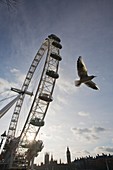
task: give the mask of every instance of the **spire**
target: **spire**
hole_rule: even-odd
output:
[[[47,164],[49,164],[49,153],[45,153],[45,159],[44,163]]]
[[[51,155],[51,162],[53,162],[53,155]]]
[[[68,164],[71,163],[71,156],[70,151],[68,146],[67,149],[66,154],[67,158],[67,162]]]

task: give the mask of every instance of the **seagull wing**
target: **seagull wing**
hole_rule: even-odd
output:
[[[78,76],[81,78],[87,76],[88,76],[87,71],[86,65],[85,64],[81,56],[80,56],[77,61],[77,66]]]
[[[98,86],[92,81],[89,81],[84,83],[85,84],[89,87],[96,90],[99,90]]]

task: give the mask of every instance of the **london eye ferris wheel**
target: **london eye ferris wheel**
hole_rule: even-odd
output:
[[[12,86],[11,90],[18,93],[18,96],[5,107],[5,109],[0,111],[0,117],[2,117],[8,109],[6,108],[10,108],[13,103],[16,102],[16,104],[12,116],[8,130],[8,132],[1,135],[5,138],[5,143],[1,153],[1,163],[5,164],[7,168],[11,168],[12,167],[17,169],[17,167],[32,167],[33,161],[34,163],[34,158],[38,156],[38,153],[42,150],[44,146],[42,141],[38,139],[38,134],[39,132],[41,127],[44,126],[44,119],[46,115],[49,105],[53,100],[52,96],[55,85],[56,79],[60,78],[59,77],[58,71],[59,63],[62,59],[60,55],[60,50],[62,47],[60,38],[53,34],[51,34],[45,39],[34,58],[29,69],[22,86],[21,89],[13,88]],[[27,117],[22,128],[21,132],[19,136],[15,136],[18,128],[18,124],[22,124],[19,121],[19,116],[21,115],[21,111],[24,104],[25,97],[26,95],[33,96],[33,99],[30,105],[29,110],[27,110]],[[45,56],[45,60],[43,68],[41,72],[40,78],[37,83],[35,93],[29,91],[29,88],[38,67],[43,57],[44,56]],[[30,142],[29,137],[31,137],[31,141]]]

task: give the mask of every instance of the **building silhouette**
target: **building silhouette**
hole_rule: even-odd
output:
[[[88,156],[80,158],[75,158],[75,160],[73,161],[71,161],[71,153],[69,149],[69,147],[67,147],[66,153],[67,163],[62,163],[61,159],[59,157],[59,164],[56,159],[55,161],[53,158],[53,155],[51,155],[51,159],[49,161],[49,157],[50,157],[48,153],[46,153],[44,157],[45,159],[44,158],[44,163],[40,163],[42,164],[38,166],[35,166],[34,170],[113,170],[113,155],[107,155],[103,153],[102,155],[96,155],[96,157]]]
[[[49,164],[49,153],[46,153],[44,158],[44,162],[45,164]]]
[[[67,163],[70,164],[71,162],[71,154],[68,146],[67,149],[66,153],[67,159]]]
[[[73,163],[76,165],[77,170],[113,170],[113,155],[108,154],[110,155],[101,154],[103,155],[98,155],[95,157],[87,156],[89,157],[76,158]]]

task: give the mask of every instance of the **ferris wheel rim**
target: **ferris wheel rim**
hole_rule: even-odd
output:
[[[43,95],[43,99],[42,96],[37,97],[41,99],[41,100],[45,100],[47,103],[47,106],[45,110],[45,114],[44,112],[42,119],[41,117],[41,120],[45,120],[44,119],[46,115],[49,104],[50,101],[51,103],[52,99],[53,98],[47,98],[45,99],[44,96],[45,98],[44,94],[45,95],[44,93]],[[56,72],[58,72],[59,61],[62,61],[61,60],[61,55],[60,57],[59,55],[59,47],[54,47],[58,49],[58,55],[57,53],[58,58],[54,58],[51,54],[52,53],[48,54],[50,50],[48,45],[47,58],[49,54],[53,59],[58,61],[58,65],[56,67]],[[45,64],[43,68],[42,75],[40,79],[39,85],[37,89],[37,92],[39,90],[41,82],[42,82],[42,78],[43,74],[46,69],[47,60],[46,62],[45,60]],[[52,84],[53,87],[52,88],[50,96],[51,95],[52,96],[53,91],[55,84],[56,80],[59,76],[55,77],[51,77],[55,79],[53,80],[55,80]],[[36,138],[36,137],[40,129],[40,127],[39,127],[35,136],[35,140]],[[53,36],[53,39],[54,41],[54,38],[53,34],[50,36],[51,38],[49,39],[52,39],[52,37],[51,36]],[[51,43],[52,47],[53,46],[53,42],[54,42],[53,40]],[[51,40],[48,39],[49,43],[48,44],[50,44],[50,42]],[[22,132],[20,136],[22,136],[23,132]],[[28,119],[26,122],[27,125],[28,121]],[[29,110],[29,114],[32,114],[30,112]],[[56,37],[55,35],[55,39],[56,41]],[[60,60],[59,60],[59,56],[60,58]],[[34,100],[36,100],[35,98]]]
[[[52,34],[46,38],[44,42],[39,49],[29,69],[23,84],[21,90],[24,93],[20,94],[20,96],[16,104],[14,111],[14,116],[17,115],[17,122],[18,123],[19,116],[24,99],[25,95],[26,90],[27,92],[28,87],[36,69],[45,52],[47,51],[47,55],[45,63],[42,74],[40,80],[37,90],[38,96],[38,100],[37,98],[37,94],[35,94],[36,96],[37,101],[40,103],[40,109],[41,113],[40,113],[38,109],[39,116],[41,114],[43,113],[42,117],[40,116],[43,121],[45,117],[48,109],[49,103],[52,102],[52,96],[54,89],[56,80],[59,76],[58,73],[59,61],[61,61],[60,50],[62,47],[61,43],[60,45],[60,40],[56,35]],[[9,133],[8,137],[12,137],[13,135],[13,139],[17,139],[15,137],[16,130],[17,126],[17,123],[15,126],[15,127],[14,131],[10,131],[12,132],[12,135]],[[20,143],[22,135],[23,135],[25,131],[24,127],[23,129],[20,136],[17,138],[18,140],[18,144]],[[30,118],[35,115],[33,113],[32,116],[28,118],[27,119],[25,124],[31,125],[31,122],[29,122],[29,118]],[[37,130],[35,134],[34,140],[34,142],[36,138],[41,127],[41,125]],[[35,109],[37,104],[35,100],[35,105],[33,105],[33,109],[36,111]],[[20,103],[20,106],[17,113],[17,111],[15,111],[17,107]],[[11,121],[10,125],[9,130],[8,132],[14,128],[11,128]],[[44,111],[41,107],[42,105],[45,106]],[[45,86],[46,87],[41,89],[40,86]],[[43,74],[47,80],[45,79],[41,79],[43,78]],[[52,54],[53,52],[53,55],[50,55]],[[45,82],[45,84],[42,83]],[[45,90],[43,91],[42,89],[43,89]],[[56,52],[56,55],[54,55],[55,54]],[[13,120],[13,115],[12,117]],[[40,96],[39,94],[40,92]]]

